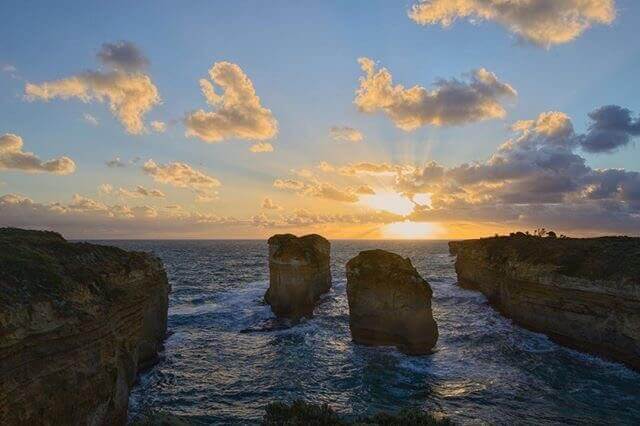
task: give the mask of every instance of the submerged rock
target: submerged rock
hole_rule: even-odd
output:
[[[319,235],[313,234],[300,237],[290,234],[273,235],[268,241],[269,253],[270,285],[265,295],[265,300],[277,316],[297,319],[303,316],[310,316],[321,294],[328,291],[331,285],[330,260],[330,244],[328,240]]]
[[[431,302],[432,292],[430,285],[418,273],[409,260],[393,253],[382,250],[369,250],[362,252],[347,263],[347,292],[350,314],[350,327],[353,340],[357,343],[368,345],[394,345],[403,352],[410,354],[428,354],[435,345],[438,337],[437,325],[432,316]]]
[[[54,424],[121,425],[126,423],[129,391],[139,370],[153,364],[166,333],[169,285],[161,262],[152,255],[85,243],[69,243],[56,233],[3,228],[0,232],[0,423],[13,425]]]
[[[534,331],[548,334],[551,338],[561,344],[623,362],[636,369],[640,369],[640,238],[620,237],[608,237],[581,239],[532,236],[521,233],[508,236],[450,242],[450,253],[458,256],[455,264],[459,284],[464,287],[478,290],[485,294],[492,305],[515,322]]]

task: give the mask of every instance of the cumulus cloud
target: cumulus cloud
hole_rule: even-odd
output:
[[[274,138],[278,131],[278,123],[270,110],[262,106],[260,98],[257,96],[252,82],[238,65],[227,62],[216,62],[209,71],[210,81],[206,79],[200,79],[201,89],[206,100],[215,110],[211,111],[197,110],[187,115],[185,122],[187,129],[186,135],[190,137],[196,137],[206,142],[213,143],[231,139],[240,139],[256,141],[262,141]],[[214,83],[222,90],[222,94],[217,94]]]
[[[309,196],[327,199],[341,202],[356,203],[359,199],[358,195],[350,188],[343,190],[330,183],[317,181],[305,182],[294,179],[275,179],[273,186],[276,188],[295,192],[303,196]]]
[[[115,43],[104,43],[98,53],[97,56],[101,63],[116,70],[129,71],[139,71],[144,69],[149,65],[149,61],[134,43],[127,41],[120,41]]]
[[[165,164],[158,164],[150,158],[143,166],[144,173],[148,174],[157,182],[166,184],[180,188],[186,188],[192,190],[197,196],[196,200],[201,201],[210,201],[216,198],[217,193],[216,188],[222,185],[218,179],[192,167],[185,163],[179,162],[173,162]]]
[[[148,189],[141,185],[137,185],[133,190],[130,190],[122,187],[118,189],[117,194],[123,197],[135,198],[146,197],[151,197],[164,198],[165,194],[161,190],[157,189]]]
[[[121,157],[116,157],[114,158],[105,162],[105,163],[107,167],[112,168],[122,168],[126,167],[126,164],[119,158]]]
[[[274,203],[272,199],[268,197],[265,197],[262,202],[261,208],[268,210],[282,210],[281,206]]]
[[[67,175],[75,172],[76,166],[73,160],[65,156],[45,161],[42,160],[32,152],[27,152],[23,151],[23,141],[20,136],[8,133],[0,136],[0,169],[9,170],[16,170],[35,173],[46,172],[61,175]]]
[[[522,39],[537,45],[549,48],[550,46],[569,42],[577,38],[594,24],[609,24],[614,21],[616,14],[614,0],[423,0],[413,6],[409,13],[410,18],[417,23],[423,25],[439,24],[444,27],[448,27],[458,18],[489,20],[497,22]]]
[[[161,102],[158,91],[149,76],[139,72],[128,72],[118,69],[107,72],[87,71],[71,77],[37,84],[27,83],[25,87],[25,98],[29,101],[43,101],[47,102],[54,99],[61,99],[65,100],[75,98],[85,102],[108,102],[111,111],[121,123],[127,132],[133,134],[141,134],[146,130],[143,119],[145,114]],[[108,59],[113,63],[124,60],[121,54]]]
[[[346,126],[333,126],[330,130],[330,135],[332,139],[338,141],[357,142],[361,142],[364,138],[363,134],[358,130],[354,128]]]
[[[581,137],[579,142],[585,151],[594,153],[601,152],[611,152],[621,147],[628,145],[632,138],[640,135],[640,117],[633,120],[629,109],[614,105],[608,105],[599,108],[589,114],[589,116],[592,121],[586,134]]]
[[[430,193],[430,205],[417,206],[412,220],[455,220],[480,221],[560,227],[566,230],[630,231],[640,218],[640,172],[617,169],[592,169],[576,151],[594,130],[592,125],[584,135],[576,133],[570,118],[562,112],[547,112],[539,115],[536,119],[517,122],[513,127],[514,137],[504,142],[490,158],[483,162],[464,164],[449,168],[430,162],[410,173],[399,174],[396,179],[396,189],[410,197],[418,193]],[[622,128],[628,130],[633,124],[628,118],[628,111],[621,114],[619,108],[608,108],[610,121],[600,114],[591,114],[594,120],[608,130]],[[601,146],[609,146],[602,141]]]
[[[163,133],[166,131],[167,127],[166,123],[161,121],[151,121],[150,125],[153,131],[157,133]]]
[[[272,144],[265,142],[259,142],[255,144],[254,144],[250,147],[250,151],[254,153],[258,153],[273,152],[274,150]]]
[[[112,185],[110,184],[101,184],[100,186],[99,184],[98,191],[101,195],[102,194],[108,195],[112,193],[114,189]]]
[[[413,170],[413,167],[407,165],[403,165],[384,163],[362,162],[355,163],[351,163],[338,168],[340,174],[348,176],[356,175],[360,174],[365,175],[389,175],[407,172]],[[332,167],[326,171],[330,171],[335,168]]]
[[[375,194],[375,190],[370,186],[366,184],[364,184],[357,187],[354,192],[358,194],[365,195],[373,195]]]
[[[237,232],[245,232],[256,227],[269,226],[286,230],[319,227],[338,224],[358,225],[363,224],[384,224],[401,220],[401,216],[386,212],[367,211],[351,214],[317,214],[307,210],[299,209],[290,214],[278,215],[270,219],[264,212],[244,219],[189,210],[179,205],[171,205],[161,208],[145,205],[107,204],[76,193],[70,202],[39,203],[19,194],[6,194],[0,197],[0,226],[11,226],[27,228],[52,229],[61,232],[70,238],[125,237],[154,237],[163,236],[172,237],[188,235],[219,235],[231,229]]]
[[[437,81],[432,91],[417,85],[410,88],[393,84],[391,73],[385,68],[377,70],[374,61],[368,58],[359,58],[359,63],[366,76],[360,78],[360,86],[357,90],[354,102],[360,111],[367,113],[384,112],[401,130],[410,131],[426,125],[441,126],[460,125],[490,119],[503,118],[506,112],[500,101],[504,99],[514,99],[518,93],[509,84],[501,82],[496,75],[483,68],[471,72],[467,81],[455,79]]]

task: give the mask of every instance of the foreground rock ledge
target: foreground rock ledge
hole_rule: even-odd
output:
[[[438,337],[437,325],[432,316],[431,302],[432,292],[430,285],[418,273],[409,260],[393,253],[382,250],[370,250],[362,252],[347,263],[347,292],[350,314],[350,327],[353,340],[357,343],[368,345],[393,345],[406,354],[428,354],[435,345]]]
[[[121,425],[126,424],[129,392],[138,370],[153,363],[166,333],[169,285],[161,262],[151,255],[85,243],[68,243],[58,233],[0,228],[0,424],[23,425],[47,424],[76,425]]]
[[[459,285],[481,291],[500,312],[526,328],[548,334],[553,340],[571,347],[625,363],[633,368],[640,370],[640,238],[610,237],[583,239],[538,237],[517,233],[510,236],[450,242],[450,252],[458,257],[455,264]]]
[[[330,244],[328,240],[319,235],[313,234],[300,237],[290,234],[273,235],[268,241],[269,253],[270,285],[265,295],[265,300],[277,316],[297,319],[303,316],[311,316],[315,305],[321,294],[328,291],[331,286],[330,257]]]

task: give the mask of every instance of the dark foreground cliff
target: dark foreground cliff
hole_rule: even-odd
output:
[[[85,243],[69,243],[57,233],[0,228],[0,424],[57,424],[117,425],[126,423],[129,391],[139,370],[153,363],[166,332],[169,285],[161,262],[151,255]]]
[[[620,237],[608,237],[584,239],[537,237],[518,233],[511,236],[449,242],[450,252],[458,257],[455,265],[460,286],[480,290],[499,311],[519,324],[534,331],[546,333],[559,343],[625,363],[635,369],[640,369],[640,238]]]

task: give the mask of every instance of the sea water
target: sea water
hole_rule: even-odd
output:
[[[268,402],[301,399],[316,403],[327,403],[343,415],[359,415],[414,407],[447,415],[458,423],[525,424],[640,424],[640,375],[623,366],[556,345],[543,335],[524,330],[492,309],[482,294],[457,287],[453,256],[449,255],[445,241],[333,241],[331,255],[333,287],[320,301],[312,318],[295,325],[276,320],[262,298],[268,286],[268,262],[266,241],[216,241],[110,241],[106,243],[128,249],[153,252],[163,260],[172,288],[168,322],[169,334],[159,364],[141,376],[130,397],[131,416],[149,408],[186,416],[201,424],[253,424],[259,421]],[[345,271],[345,263],[360,251],[374,248],[389,250],[410,258],[414,265],[433,288],[433,312],[441,333],[434,353],[427,356],[407,356],[390,347],[362,347],[350,341]]]

